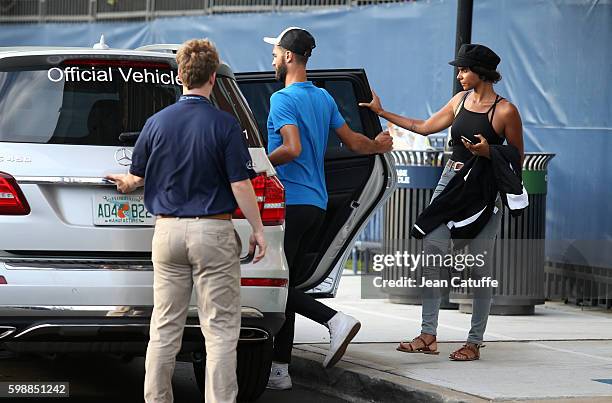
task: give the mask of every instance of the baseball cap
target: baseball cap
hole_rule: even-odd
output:
[[[316,46],[314,38],[308,31],[298,27],[288,27],[276,37],[264,37],[263,40],[267,43],[280,46],[283,48],[295,53],[306,57],[310,57],[313,50]]]
[[[480,66],[489,70],[495,70],[501,60],[497,54],[489,48],[483,45],[477,44],[463,44],[460,48],[455,59],[455,60],[449,62],[450,65],[461,67],[465,67]]]

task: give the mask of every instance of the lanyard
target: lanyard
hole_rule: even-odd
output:
[[[205,96],[197,95],[181,95],[179,99],[179,102],[186,101],[194,100],[203,102],[207,103],[211,103],[210,102]]]

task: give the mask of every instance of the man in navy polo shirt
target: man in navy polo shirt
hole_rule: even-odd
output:
[[[336,103],[329,93],[307,81],[306,64],[315,46],[315,41],[311,34],[301,28],[290,27],[274,38],[263,38],[266,42],[273,45],[273,64],[277,79],[284,82],[285,88],[273,94],[270,101],[270,111],[268,121],[268,145],[269,159],[276,167],[278,175],[286,190],[285,251],[290,273],[290,280],[285,323],[275,338],[273,364],[268,385],[272,389],[290,389],[292,385],[288,371],[294,336],[295,312],[300,314],[328,327],[330,334],[330,349],[322,364],[328,368],[336,364],[341,358],[350,342],[360,329],[360,322],[351,316],[333,310],[293,286],[304,278],[302,271],[310,269],[300,263],[317,235],[324,219],[328,198],[325,182],[324,160],[329,130],[334,129],[339,138],[350,150],[362,154],[384,153],[392,150],[392,140],[387,132],[382,132],[373,140],[350,129],[339,112]]]
[[[135,145],[130,173],[126,175],[109,175],[108,178],[115,181],[120,192],[127,193],[145,184],[145,204],[149,212],[157,216],[152,246],[152,258],[154,266],[154,303],[145,366],[145,402],[173,402],[171,381],[177,353],[179,352],[192,289],[196,290],[200,323],[206,344],[206,402],[233,403],[237,398],[236,349],[240,331],[240,241],[231,221],[231,213],[239,206],[252,227],[249,249],[252,254],[258,248],[254,263],[265,256],[266,244],[263,234],[263,227],[251,181],[251,160],[241,128],[233,116],[214,107],[209,100],[220,59],[214,45],[207,40],[190,40],[182,45],[177,54],[177,61],[184,94],[177,103],[166,108],[148,119]]]

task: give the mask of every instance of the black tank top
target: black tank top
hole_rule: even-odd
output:
[[[465,109],[464,104],[467,97],[472,92],[466,92],[460,103],[459,110],[455,118],[451,127],[451,139],[450,144],[452,148],[451,160],[464,162],[470,159],[473,155],[463,144],[460,136],[464,136],[477,142],[480,141],[474,136],[477,134],[482,134],[489,144],[503,144],[505,139],[497,134],[492,125],[493,117],[495,112],[496,106],[503,98],[497,95],[494,104],[485,112],[475,112]],[[490,119],[487,115],[491,113]]]

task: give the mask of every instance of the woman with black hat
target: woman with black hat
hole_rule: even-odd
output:
[[[454,60],[448,63],[459,68],[457,77],[464,91],[458,93],[441,109],[426,120],[408,118],[384,110],[379,97],[373,92],[373,101],[359,105],[368,107],[379,116],[399,126],[425,136],[451,127],[452,157],[447,163],[433,195],[432,200],[440,194],[454,175],[472,155],[490,158],[489,145],[507,143],[517,148],[523,160],[524,153],[521,118],[516,107],[495,92],[493,84],[502,79],[496,69],[501,59],[488,47],[476,44],[463,44]],[[401,342],[397,350],[410,353],[439,354],[436,339],[440,298],[440,288],[429,286],[423,289],[422,324],[421,334],[409,342]],[[470,361],[479,359],[481,346],[490,310],[492,291],[490,287],[474,288],[473,310],[470,331],[465,345],[450,354],[450,359],[457,361]],[[484,228],[470,243],[470,255],[491,255],[501,224],[501,212],[492,215]],[[424,254],[446,254],[450,245],[450,230],[444,223],[424,237]],[[472,279],[491,277],[491,259],[486,259],[482,267],[472,267]],[[435,282],[440,279],[440,267],[430,267],[423,265],[423,278]],[[501,201],[497,199],[497,208],[501,210]]]

